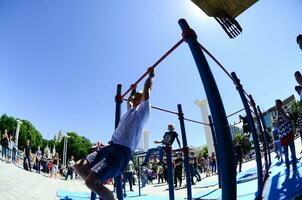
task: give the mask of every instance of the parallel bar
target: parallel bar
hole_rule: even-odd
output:
[[[186,132],[185,128],[184,119],[184,115],[183,113],[181,104],[179,104],[177,105],[178,109],[178,113],[180,125],[182,137],[184,154],[184,164],[186,175],[186,182],[187,194],[187,198],[188,200],[192,200],[192,194],[191,183],[191,179],[192,173],[190,169],[189,158],[189,152],[187,144]]]
[[[231,114],[227,115],[227,119],[228,118],[236,114],[241,112],[242,111],[246,109],[243,108]]]
[[[184,38],[188,44],[190,48],[199,72],[209,103],[210,110],[212,115],[219,148],[221,149],[218,152],[224,152],[216,158],[221,159],[218,163],[222,163],[221,169],[222,181],[222,200],[231,200],[236,199],[236,189],[237,191],[236,178],[235,163],[233,149],[233,145],[230,131],[228,123],[223,105],[218,88],[212,73],[205,57],[197,41],[197,37],[194,31],[192,30],[184,19],[180,19],[179,24],[183,32],[182,34]]]
[[[262,169],[262,165],[260,149],[257,132],[256,129],[251,111],[249,105],[248,101],[246,97],[242,86],[239,79],[238,80],[237,76],[235,72],[233,72],[231,73],[237,90],[238,90],[240,96],[246,112],[247,117],[250,130],[252,133],[253,140],[255,151],[257,167],[257,175],[258,181],[257,179],[258,186],[256,195],[256,199],[261,199],[263,186],[262,183],[263,178]]]

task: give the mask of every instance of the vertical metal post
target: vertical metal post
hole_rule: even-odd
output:
[[[117,91],[115,101],[116,101],[115,118],[115,127],[116,129],[118,125],[121,117],[121,105],[122,101],[121,94],[122,86],[123,85],[119,84],[117,86]],[[115,179],[116,181],[116,192],[118,200],[123,200],[123,195],[122,178],[120,173]]]
[[[167,165],[168,173],[168,178],[169,194],[169,200],[173,200],[175,199],[174,192],[173,177],[173,173],[172,156],[172,147],[170,146],[166,146]]]
[[[264,132],[261,126],[260,118],[258,112],[256,108],[256,105],[254,100],[252,96],[253,95],[249,95],[249,98],[251,102],[254,113],[256,117],[258,128],[260,133],[263,134],[263,145],[262,145],[263,147],[265,163],[265,174],[267,177],[269,168],[268,165],[267,150],[266,139],[264,135]]]
[[[269,168],[271,165],[271,159],[270,148],[269,143],[270,143],[269,139],[266,125],[264,119],[264,117],[261,111],[259,106],[257,106],[258,113],[260,117],[264,131],[264,136],[266,140],[267,149],[268,153],[269,164]]]
[[[184,115],[183,113],[181,104],[179,104],[177,105],[178,109],[178,115],[180,123],[181,132],[183,144],[184,160],[184,164],[186,175],[186,182],[187,194],[187,198],[188,200],[192,200],[191,180],[192,173],[190,169],[189,158],[189,150],[187,144],[186,132],[185,128],[184,119]]]
[[[93,191],[91,191],[91,198],[89,199],[93,200],[96,200],[96,193]]]
[[[195,32],[192,30],[184,19],[180,19],[179,24],[183,32],[183,37],[188,44],[190,48],[199,72],[209,103],[210,110],[212,115],[216,134],[217,138],[217,141],[221,141],[219,146],[220,150],[218,152],[224,153],[222,155],[218,155],[217,159],[222,159],[218,162],[222,164],[221,168],[222,186],[222,200],[236,199],[236,177],[235,164],[231,134],[222,101],[215,80],[204,55],[199,45]]]
[[[216,154],[217,166],[218,176],[218,180],[219,188],[221,188],[221,174],[220,169],[222,165],[219,163],[218,162],[220,159],[219,160],[217,156],[219,155],[218,152],[219,149],[218,148],[216,136],[213,123],[212,120],[212,118],[209,114],[208,118],[209,120],[209,124],[211,129],[214,145],[215,150]]]
[[[246,112],[247,117],[250,130],[252,133],[253,140],[255,151],[257,167],[257,174],[258,180],[257,181],[258,188],[256,196],[256,199],[260,199],[262,194],[263,185],[262,184],[263,177],[262,170],[262,165],[260,149],[259,144],[258,137],[256,129],[249,105],[246,97],[244,93],[243,88],[235,72],[232,72],[231,74],[233,78],[234,84],[235,84],[240,96]]]
[[[139,167],[138,174],[138,184],[139,196],[141,196],[141,167]]]

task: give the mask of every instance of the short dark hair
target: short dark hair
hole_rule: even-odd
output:
[[[294,76],[300,75],[301,77],[301,75],[300,71],[296,71],[294,74]]]
[[[298,91],[302,89],[302,87],[300,86],[295,86],[295,90],[298,92],[300,92]]]
[[[282,101],[280,99],[276,99],[275,102],[276,103],[280,103],[282,106]]]
[[[300,34],[299,34],[296,39],[297,41],[298,44],[301,39],[302,41],[302,35]]]

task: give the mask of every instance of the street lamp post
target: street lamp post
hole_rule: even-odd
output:
[[[66,136],[63,136],[64,143],[63,150],[63,164],[66,168],[67,153],[67,148],[68,140],[69,136],[68,135],[64,135]]]
[[[16,146],[18,147],[18,143],[19,135],[20,127],[22,123],[23,122],[19,119],[15,120],[17,121],[17,124],[15,136],[16,141],[14,142],[16,142]]]

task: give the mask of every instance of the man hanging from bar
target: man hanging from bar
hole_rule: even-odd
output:
[[[142,134],[142,129],[149,117],[151,108],[149,99],[152,86],[152,81],[155,73],[151,71],[145,83],[143,92],[132,92],[129,98],[128,105],[128,111],[123,116],[113,134],[109,145],[94,152],[88,155],[84,158],[76,162],[74,167],[76,171],[85,181],[87,187],[98,194],[103,200],[116,200],[112,192],[104,186],[103,182],[120,174],[126,167],[131,157],[131,155],[135,150]]]

